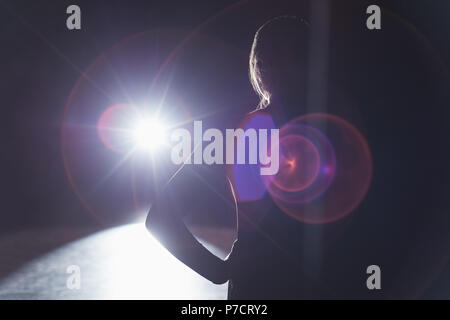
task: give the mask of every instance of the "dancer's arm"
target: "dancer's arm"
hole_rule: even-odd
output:
[[[186,210],[194,208],[198,210],[211,210],[211,202],[213,202],[216,210],[220,210],[224,206],[230,206],[230,212],[236,208],[229,181],[223,176],[219,182],[216,178],[204,177],[198,177],[192,168],[183,168],[164,190],[156,202],[151,208],[147,217],[146,225],[149,231],[177,258],[192,269],[214,283],[219,284],[226,282],[229,278],[227,262],[214,255],[201,244],[191,233],[186,226],[182,217]],[[202,203],[209,203],[206,208],[202,208]],[[211,189],[217,186],[217,190]],[[224,190],[228,194],[223,194]]]

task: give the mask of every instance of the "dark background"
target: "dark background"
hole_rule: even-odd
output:
[[[92,199],[100,215],[108,217],[99,225],[72,190],[65,174],[61,153],[60,135],[65,103],[78,77],[99,55],[131,35],[147,30],[159,30],[161,37],[162,56],[195,31],[195,39],[179,53],[173,87],[190,105],[198,106],[194,112],[201,113],[210,108],[229,114],[249,111],[259,102],[248,81],[247,58],[255,30],[269,18],[283,14],[301,15],[311,22],[320,21],[321,3],[329,9],[330,42],[327,48],[329,69],[325,80],[312,87],[317,94],[326,94],[326,109],[355,123],[366,137],[372,149],[375,169],[372,187],[360,209],[361,213],[345,220],[351,227],[347,238],[355,240],[349,249],[347,258],[370,251],[376,253],[381,265],[394,270],[389,276],[395,284],[389,287],[394,297],[409,295],[409,280],[421,284],[414,287],[420,297],[450,297],[450,272],[441,271],[447,263],[450,223],[448,206],[445,201],[448,193],[447,182],[448,132],[446,124],[448,105],[448,65],[450,58],[450,42],[448,38],[450,2],[444,0],[356,1],[244,1],[238,4],[234,1],[76,1],[82,12],[82,31],[68,31],[65,25],[67,7],[72,1],[0,1],[0,90],[2,114],[1,136],[1,191],[0,230],[2,234],[22,229],[55,226],[94,226],[100,228],[132,221],[143,214],[129,215],[126,202],[113,203],[119,188]],[[379,4],[382,8],[382,31],[368,31],[365,26],[367,4]]]

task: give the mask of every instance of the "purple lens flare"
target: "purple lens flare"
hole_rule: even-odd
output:
[[[312,224],[322,224],[340,220],[357,209],[367,193],[372,179],[373,166],[371,154],[368,144],[358,129],[347,121],[334,115],[326,114],[310,114],[293,119],[280,130],[280,142],[281,154],[290,156],[280,158],[285,164],[280,165],[279,174],[265,179],[268,190],[274,201],[281,210],[293,218],[299,221]],[[297,170],[292,169],[292,164],[299,164]],[[303,170],[311,172],[299,172]],[[316,150],[317,154],[311,151]],[[293,188],[294,184],[298,188]]]
[[[256,209],[250,214],[260,220],[266,214],[270,214],[263,210],[257,212],[262,206],[248,204],[259,200],[263,200],[268,193],[274,202],[285,214],[299,221],[314,224],[322,224],[332,222],[340,219],[355,211],[364,198],[368,191],[372,177],[373,166],[371,152],[365,139],[356,127],[347,121],[337,116],[329,114],[308,114],[294,119],[286,124],[280,129],[279,150],[279,160],[280,164],[278,173],[274,175],[261,176],[259,171],[261,164],[253,165],[247,164],[230,166],[229,173],[236,193],[236,197],[241,206]],[[258,111],[250,114],[245,118],[240,127],[244,129],[252,128],[257,129],[274,129],[275,125],[271,115],[262,111]]]

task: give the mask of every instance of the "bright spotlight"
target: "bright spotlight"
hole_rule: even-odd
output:
[[[137,121],[135,126],[133,130],[133,138],[136,148],[140,150],[151,151],[156,149],[160,147],[164,144],[166,131],[167,129],[165,125],[160,119],[154,118],[145,118]]]

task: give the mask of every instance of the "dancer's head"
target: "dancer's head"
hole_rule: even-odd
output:
[[[306,68],[307,64],[309,42],[308,35],[308,25],[304,20],[291,16],[281,16],[270,20],[258,29],[255,35],[250,55],[249,68],[250,80],[254,88],[261,100],[259,106],[261,108],[265,108],[272,102],[278,100],[297,100],[302,99],[305,94],[307,74]]]

